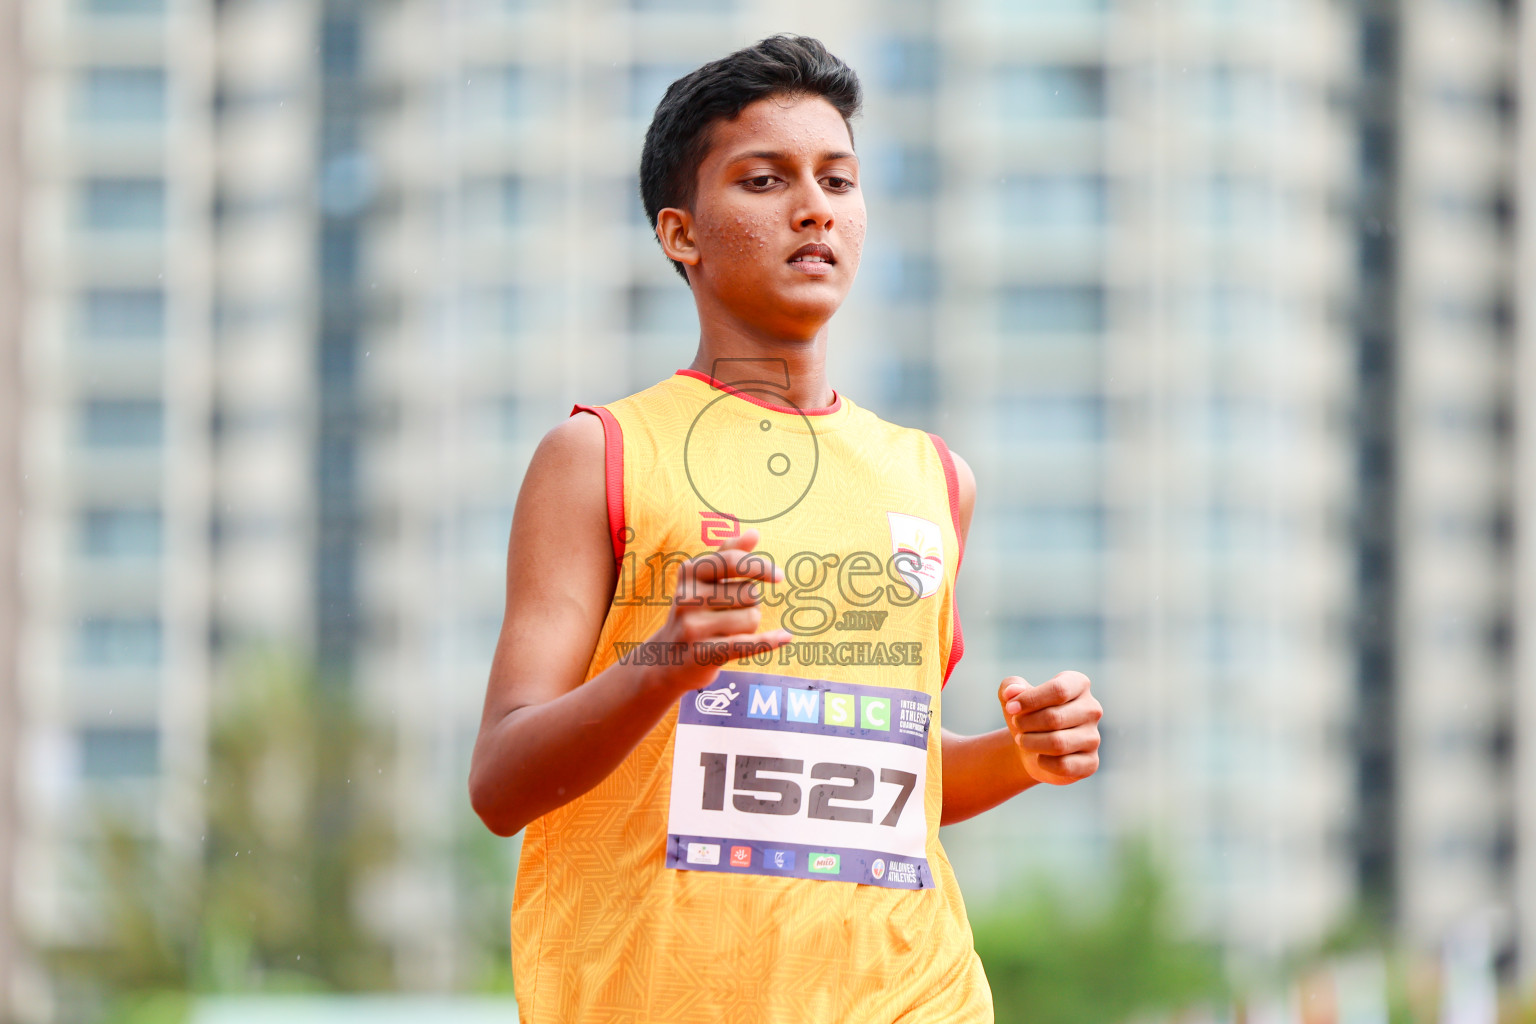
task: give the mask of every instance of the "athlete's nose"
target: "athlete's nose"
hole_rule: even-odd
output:
[[[810,229],[819,228],[830,231],[834,223],[834,213],[825,193],[818,183],[813,180],[801,187],[801,192],[804,197],[801,207],[796,211],[795,222],[798,229]]]

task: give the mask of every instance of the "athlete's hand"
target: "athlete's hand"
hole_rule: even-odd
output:
[[[681,656],[654,670],[666,679],[666,685],[679,693],[709,685],[717,676],[724,661],[778,648],[794,638],[787,630],[780,629],[765,633],[756,632],[761,621],[759,581],[771,583],[783,582],[783,571],[765,555],[752,553],[760,537],[757,530],[747,529],[718,548],[680,564],[672,603],[666,624],[650,638],[652,643],[681,646],[667,649],[679,651]]]
[[[1090,691],[1090,680],[1082,673],[1068,670],[1060,673],[1039,686],[1032,686],[1021,677],[1013,676],[1002,680],[998,694],[1008,726],[1028,774],[1039,782],[1066,786],[1094,774],[1099,764],[1100,735],[1098,725],[1103,713],[1102,707]]]

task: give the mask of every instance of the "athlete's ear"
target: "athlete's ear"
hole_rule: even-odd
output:
[[[689,211],[677,208],[664,208],[658,212],[655,230],[663,250],[670,259],[688,266],[697,266],[701,259],[693,235],[693,218]]]

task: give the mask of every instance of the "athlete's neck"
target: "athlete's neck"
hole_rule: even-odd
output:
[[[825,364],[828,329],[824,323],[814,335],[804,339],[760,336],[738,326],[715,323],[706,325],[702,331],[698,349],[690,368],[727,384],[749,381],[773,383],[776,389],[782,386],[784,395],[794,407],[804,409],[821,409],[831,405],[834,399],[833,391],[826,380]]]

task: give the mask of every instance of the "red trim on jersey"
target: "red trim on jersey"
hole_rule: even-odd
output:
[[[605,482],[608,524],[615,560],[621,561],[625,547],[624,538],[625,523],[624,502],[623,441],[622,428],[609,410],[601,406],[595,407],[577,404],[572,407],[571,416],[583,411],[598,416],[603,426],[605,442]]]
[[[950,510],[959,549],[955,570],[956,582],[963,559],[965,541],[962,529],[958,478],[951,453],[942,438],[930,432],[929,436],[935,447],[944,470]],[[947,685],[948,678],[964,652],[964,640],[957,602],[952,595],[953,625],[951,649],[941,685]]]
[[[734,386],[719,381],[707,374],[690,368],[676,370],[677,374],[692,377],[702,381],[717,389],[731,393],[753,404],[776,412],[792,414],[801,414],[809,416],[826,415],[837,412],[841,406],[841,398],[834,389],[832,404],[824,408],[810,409],[800,409],[772,404]]]

